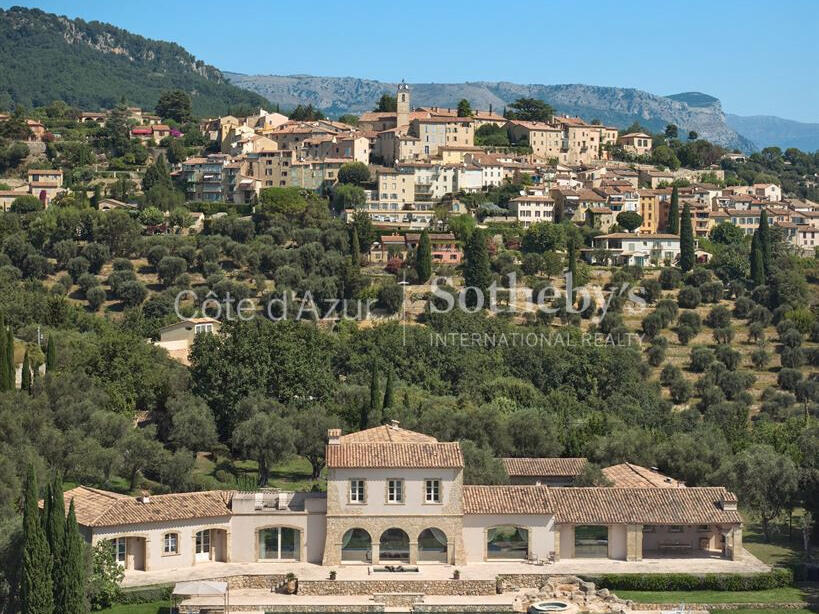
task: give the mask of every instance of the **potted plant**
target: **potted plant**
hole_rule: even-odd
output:
[[[298,582],[295,573],[290,572],[286,575],[285,582],[285,592],[288,594],[296,594]]]
[[[453,572],[453,579],[455,580],[459,580],[461,574],[459,569],[455,569]]]
[[[336,580],[337,575],[337,571],[335,570],[331,570],[329,573],[329,579],[332,581]]]

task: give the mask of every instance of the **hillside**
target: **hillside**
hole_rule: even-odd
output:
[[[813,152],[819,150],[819,123],[805,123],[768,115],[744,116],[726,114],[726,120],[727,124],[749,138],[759,147],[777,146],[783,149],[794,147],[807,152]]]
[[[264,98],[228,83],[219,70],[197,59],[177,44],[147,39],[111,25],[68,18],[34,9],[14,7],[0,13],[0,108],[21,104],[28,107],[44,105],[58,99],[83,109],[111,108],[124,97],[129,103],[152,109],[163,90],[179,88],[191,94],[195,113],[209,115],[227,111],[230,106],[263,104]]]
[[[662,131],[668,123],[674,123],[685,131],[694,130],[702,137],[727,147],[750,151],[755,149],[754,144],[726,124],[719,100],[703,94],[683,94],[681,99],[654,95],[642,90],[574,84],[559,85],[521,84],[506,82],[470,82],[446,84],[426,83],[412,84],[414,106],[455,106],[460,98],[468,98],[474,107],[502,110],[504,106],[520,97],[533,97],[545,100],[560,112],[584,117],[620,127],[625,127],[637,121],[651,130]],[[247,75],[224,73],[231,82],[260,94],[285,106],[312,104],[329,114],[358,113],[372,109],[381,94],[394,92],[397,84],[349,77],[320,77],[305,75],[278,76],[274,75]]]

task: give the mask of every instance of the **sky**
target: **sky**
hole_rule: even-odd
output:
[[[344,1],[315,0],[307,4],[290,0],[243,0],[239,3],[211,0],[19,0],[12,2],[0,0],[0,6],[25,5],[72,17],[108,22],[146,37],[177,42],[200,59],[223,70],[251,74],[350,76],[390,81],[427,82],[498,81],[552,84],[573,83],[636,88],[662,95],[698,90],[721,99],[724,111],[743,115],[773,115],[801,121],[819,122],[819,0],[618,0],[510,0],[490,2],[482,0]]]

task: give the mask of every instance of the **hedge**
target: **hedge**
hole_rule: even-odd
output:
[[[750,591],[767,590],[792,585],[794,579],[793,572],[789,569],[778,568],[765,573],[747,574],[713,574],[699,575],[678,573],[656,574],[608,574],[587,579],[594,582],[598,587],[613,590],[661,591],[686,591],[701,590],[724,591]]]
[[[158,601],[168,601],[172,595],[173,585],[155,585],[142,588],[128,589],[122,590],[116,603],[125,604],[133,604],[150,603]]]

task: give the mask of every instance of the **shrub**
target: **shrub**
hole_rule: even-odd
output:
[[[378,304],[392,314],[397,313],[401,308],[403,297],[402,287],[395,283],[389,283],[382,286],[381,287],[378,292]]]
[[[679,287],[682,278],[682,274],[678,269],[672,268],[663,268],[659,275],[659,281],[663,289],[670,290]]]
[[[99,279],[94,275],[90,273],[85,273],[76,281],[83,293],[87,295],[88,291],[92,288],[100,285]]]
[[[655,302],[661,297],[662,289],[660,282],[654,279],[643,279],[640,284],[643,289],[643,295],[646,301],[650,304]]]
[[[684,278],[684,283],[690,286],[699,287],[710,281],[712,278],[711,272],[702,267],[698,267],[688,273]]]
[[[804,351],[798,347],[794,348],[785,346],[781,351],[780,358],[781,365],[784,367],[796,369],[804,365],[806,360]]]
[[[731,314],[725,306],[719,305],[712,308],[711,309],[704,320],[706,325],[712,328],[724,328],[730,326],[731,320]]]
[[[112,263],[112,267],[114,271],[121,271],[123,270],[128,271],[133,271],[133,264],[129,259],[125,258],[115,258]]]
[[[761,346],[752,352],[751,356],[751,360],[753,364],[756,369],[762,369],[766,367],[769,363],[771,358],[770,354]]]
[[[671,383],[669,389],[672,400],[676,404],[686,403],[692,396],[692,384],[686,380],[682,376]]]
[[[717,344],[727,344],[731,342],[734,336],[734,330],[729,326],[727,327],[722,327],[714,329],[712,334],[714,339]]]
[[[87,244],[83,249],[81,255],[86,258],[89,263],[89,271],[95,274],[97,274],[110,257],[110,251],[107,245],[92,242]]]
[[[715,361],[715,354],[711,349],[704,347],[697,347],[692,349],[690,356],[689,370],[693,372],[703,372]]]
[[[678,304],[681,308],[692,309],[697,307],[701,301],[701,293],[697,288],[690,286],[685,286],[680,291],[678,295]]]
[[[754,307],[755,306],[752,300],[747,297],[744,296],[737,298],[734,304],[734,310],[733,314],[735,318],[743,319],[747,318]]]
[[[780,339],[781,343],[787,347],[792,348],[798,348],[802,343],[802,335],[796,328],[791,328],[780,335]]]
[[[677,327],[676,331],[679,343],[682,345],[687,345],[696,335],[695,331],[690,327],[686,325],[682,325]]]
[[[736,369],[739,363],[741,354],[727,345],[721,345],[716,348],[715,355],[716,359],[724,364],[728,369],[732,371]]]
[[[92,311],[97,311],[107,298],[105,290],[100,286],[96,286],[89,289],[85,294],[90,307],[91,307]]]
[[[684,325],[689,327],[696,333],[701,330],[701,320],[699,314],[693,311],[684,311],[679,316],[677,321],[679,325]]]
[[[773,314],[765,307],[761,305],[756,305],[751,311],[748,316],[748,319],[752,322],[761,324],[763,326],[768,326],[771,322],[773,318]]]
[[[145,299],[148,292],[145,286],[140,281],[132,280],[120,284],[117,293],[117,297],[124,302],[126,306],[130,306],[132,307],[140,305]]]
[[[722,282],[718,281],[712,281],[704,284],[699,287],[703,302],[708,303],[717,303],[723,298],[724,290]]]
[[[83,274],[89,272],[90,264],[86,257],[78,256],[69,260],[66,266],[67,271],[71,278],[75,283]]]
[[[664,360],[666,351],[664,346],[658,345],[652,345],[646,352],[647,360],[650,365],[654,367],[658,367]]]
[[[679,308],[676,302],[670,299],[663,299],[658,302],[655,311],[657,313],[663,318],[663,327],[668,326],[677,316],[679,312]]]
[[[173,256],[165,256],[160,260],[156,266],[158,276],[162,284],[166,287],[172,285],[177,278],[187,270],[187,262],[184,258]]]
[[[655,312],[646,316],[642,321],[642,329],[649,338],[656,336],[663,327],[663,320],[661,316]]]
[[[794,579],[792,570],[776,568],[769,572],[750,574],[713,574],[697,575],[677,573],[642,574],[608,574],[598,577],[585,578],[594,582],[598,587],[612,590],[673,591],[709,590],[716,591],[753,591],[768,590],[792,585]]]
[[[161,245],[154,245],[147,251],[146,258],[148,262],[152,267],[156,267],[161,260],[165,257],[169,255],[169,250],[165,246]]]
[[[660,383],[664,386],[669,386],[678,379],[682,378],[682,373],[679,368],[669,363],[662,370],[659,377]]]

